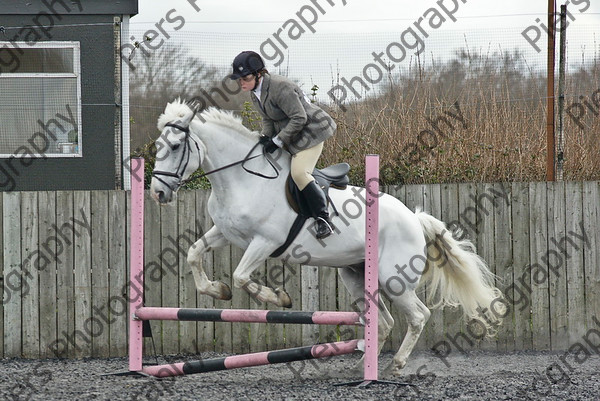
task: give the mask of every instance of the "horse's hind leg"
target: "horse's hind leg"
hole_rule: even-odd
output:
[[[396,310],[404,314],[407,322],[407,330],[400,347],[393,359],[393,374],[397,375],[401,374],[401,369],[406,365],[408,358],[415,346],[430,315],[430,311],[417,296],[415,291],[425,266],[424,242],[416,241],[412,243],[405,243],[395,247],[385,247],[380,251],[379,264],[379,282],[392,302]]]
[[[188,249],[187,261],[191,268],[197,289],[200,293],[210,295],[211,297],[223,300],[230,300],[232,296],[231,290],[227,284],[219,281],[210,281],[205,272],[202,265],[202,257],[204,253],[216,248],[224,246],[229,243],[225,238],[217,227],[215,225],[209,230]]]
[[[405,366],[410,355],[418,340],[425,325],[431,314],[429,310],[417,296],[414,290],[409,290],[393,300],[395,306],[397,307],[405,314],[407,322],[407,331],[400,347],[393,359],[393,375],[401,375],[401,369]]]
[[[363,314],[365,308],[364,291],[364,263],[359,265],[339,268],[338,271],[346,288],[347,288],[353,301]],[[394,320],[384,302],[380,298],[379,303],[378,334],[378,355],[381,350],[394,325]],[[364,357],[360,360],[358,368],[363,364]]]

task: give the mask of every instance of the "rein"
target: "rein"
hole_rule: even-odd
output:
[[[195,177],[194,179],[201,178],[209,175],[235,166],[241,164],[244,170],[249,173],[267,179],[275,179],[279,177],[279,172],[277,168],[273,163],[263,148],[262,153],[252,156],[249,155],[261,144],[258,141],[250,150],[243,159],[212,170]],[[154,170],[151,175],[171,189],[175,190],[181,186],[192,180],[191,177],[185,180],[182,179],[190,159],[191,147],[186,154],[186,151],[189,147],[189,139],[193,141],[199,152],[199,146],[195,139],[191,137],[189,127],[183,127],[173,123],[168,123],[164,125],[181,131],[185,133],[185,139],[182,157],[175,173],[166,171]],[[249,169],[243,165],[247,162],[260,156],[264,156],[274,171],[276,175],[268,176],[263,174]],[[160,176],[164,176],[178,178],[174,187],[163,180]],[[181,167],[183,164],[183,170]]]

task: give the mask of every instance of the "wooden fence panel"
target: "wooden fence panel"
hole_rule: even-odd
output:
[[[549,287],[548,272],[547,267],[542,265],[542,258],[545,254],[547,249],[548,225],[547,204],[548,200],[546,188],[546,183],[532,183],[529,188],[530,213],[530,261],[525,267],[526,271],[529,271],[532,285],[531,297],[533,344],[534,350],[545,350],[550,349],[550,324]]]
[[[512,266],[513,278],[511,283],[505,283],[501,288],[513,312],[515,325],[514,327],[515,349],[519,350],[526,349],[532,349],[531,308],[531,276],[526,272],[526,268],[529,263],[530,252],[529,199],[529,186],[525,183],[512,183],[511,195],[512,225],[512,243],[513,251]]]
[[[503,184],[494,184],[492,188],[494,190],[492,200],[495,219],[494,225],[495,265],[497,278],[496,285],[500,290],[504,289],[514,281],[512,264],[513,254],[512,244],[511,197],[510,186]],[[514,326],[511,324],[502,324],[498,329],[498,337],[497,346],[499,351],[511,351],[515,349],[515,337]],[[514,308],[509,306],[504,317],[504,321],[512,323],[514,320]],[[500,311],[496,312],[496,310],[493,306],[491,312],[495,316],[500,315]]]
[[[31,289],[29,277],[22,270],[21,229],[21,193],[4,193],[3,206],[3,265],[4,283],[3,310],[4,314],[3,321],[3,335],[4,357],[22,356],[22,337],[23,333],[21,309],[22,305],[21,294],[38,288]]]
[[[548,183],[547,187],[548,193],[548,237],[547,250],[540,261],[548,268],[549,281],[550,304],[551,336],[551,344],[553,351],[569,348],[567,283],[566,270],[566,257],[557,244],[567,238],[566,221],[565,186],[563,181],[556,183]]]
[[[108,231],[109,233],[108,218],[108,191],[94,191],[91,200],[92,216],[91,225],[92,247],[91,262],[92,270],[92,315],[85,327],[89,330],[89,335],[93,337],[93,341],[92,356],[96,356],[100,357],[109,355],[110,332],[106,318],[108,302],[109,270],[108,264],[109,258]]]
[[[67,340],[73,335],[75,328],[75,314],[74,261],[75,250],[74,241],[75,233],[67,228],[73,223],[74,193],[69,191],[60,191],[56,193],[56,225],[54,235],[58,238],[60,238],[63,251],[57,263],[57,276],[56,280],[57,296],[57,339],[55,344],[51,348],[54,357],[75,357],[75,347]],[[120,346],[118,352],[122,352],[123,346]]]
[[[500,279],[497,284],[509,304],[509,313],[494,340],[479,341],[468,321],[462,320],[460,311],[449,309],[434,311],[417,346],[424,350],[445,343],[452,352],[471,349],[526,350],[566,350],[589,330],[600,326],[600,251],[597,245],[600,240],[600,182],[411,185],[384,189],[413,209],[418,206],[452,226],[458,224],[466,228],[477,249]],[[128,294],[129,194],[122,191],[55,191],[0,193],[0,232],[3,285],[0,324],[2,355],[6,357],[100,357],[126,355],[128,300],[137,294]],[[145,234],[146,305],[155,306],[279,309],[268,305],[257,305],[243,290],[233,289],[233,301],[216,301],[197,292],[185,255],[189,246],[212,226],[207,210],[208,191],[180,191],[176,204],[161,208],[146,193]],[[320,341],[351,338],[363,329],[291,325],[195,322],[153,322],[152,326],[157,354],[193,353],[206,351],[249,352],[311,344]],[[294,310],[352,310],[352,302],[335,269],[306,266],[283,266],[280,260],[270,260],[252,276],[261,283],[286,289],[292,298]],[[209,278],[232,284],[232,273],[242,256],[241,249],[229,246],[207,252],[203,257],[203,266]],[[395,350],[404,336],[406,325],[403,316],[391,306],[396,325],[384,350]],[[145,354],[154,354],[148,339]]]
[[[585,285],[584,289],[585,293],[586,307],[585,313],[586,317],[586,328],[589,330],[593,328],[597,330],[600,329],[600,255],[599,245],[600,241],[599,235],[600,219],[600,182],[585,182],[583,185],[583,225],[581,234],[584,238],[583,242],[584,268]]]
[[[129,225],[127,212],[129,208],[126,193],[121,191],[110,191],[109,196],[109,217],[108,224],[109,228],[108,235],[109,253],[108,257],[109,281],[109,296],[106,313],[110,320],[109,335],[110,340],[109,349],[109,356],[119,356],[121,350],[127,346],[127,338],[122,335],[127,332],[129,314],[127,297],[128,269],[128,257],[127,252],[129,248],[128,242],[127,226]]]
[[[496,223],[501,221],[497,215],[495,205],[494,188],[494,184],[478,184],[469,188],[470,184],[461,184],[469,195],[463,196],[464,192],[459,190],[460,204],[459,220],[464,227],[471,232],[469,237],[477,247],[478,254],[485,260],[490,270],[494,274],[503,273],[502,269],[498,268],[496,257],[497,244],[496,243]],[[463,322],[462,326],[466,341],[464,344],[467,348],[475,347],[487,350],[497,350],[499,337],[483,338],[477,333],[478,325],[474,323],[467,327]],[[496,286],[502,286],[497,281]],[[500,276],[500,281],[504,278]],[[498,261],[502,260],[498,257]]]
[[[91,331],[90,326],[92,315],[92,266],[91,262],[92,244],[91,231],[85,230],[77,231],[74,229],[75,225],[75,220],[84,221],[92,221],[91,209],[91,192],[79,191],[75,191],[74,202],[75,207],[74,218],[70,230],[76,233],[74,237],[75,250],[74,259],[75,311],[75,321],[73,333],[69,333],[67,341],[75,346],[75,357],[87,357],[92,355],[92,339],[90,335]]]
[[[57,340],[57,288],[56,284],[57,276],[57,262],[62,259],[63,249],[62,242],[56,234],[55,226],[56,222],[56,192],[46,192],[39,192],[38,215],[35,217],[39,219],[39,245],[42,249],[42,252],[47,255],[49,260],[44,268],[39,268],[39,315],[40,357],[44,358],[53,357],[52,346]]]
[[[38,358],[40,354],[40,314],[42,306],[39,293],[40,279],[39,268],[43,266],[49,269],[47,265],[52,262],[41,248],[39,242],[38,193],[32,192],[22,192],[21,197],[21,219],[20,223],[21,229],[21,254],[25,256],[21,262],[22,277],[28,277],[28,291],[22,291],[22,305],[23,355],[28,358]]]
[[[566,205],[568,205],[566,216],[566,241],[560,245],[565,248],[562,254],[565,263],[563,264],[567,285],[567,303],[568,345],[579,342],[586,332],[585,300],[584,263],[583,256],[585,243],[577,237],[585,233],[582,229],[583,225],[583,192],[582,183],[578,182],[566,182],[565,187]]]

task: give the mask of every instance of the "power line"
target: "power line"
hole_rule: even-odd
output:
[[[281,23],[283,20],[254,20],[250,21],[246,20],[233,20],[229,21],[223,20],[216,20],[214,21],[186,21],[186,24],[256,24],[277,23]],[[414,18],[379,18],[375,19],[356,19],[334,20],[326,20],[318,21],[321,23],[337,23],[372,22],[385,22],[408,21],[414,21]],[[526,16],[546,16],[548,13],[518,13],[516,14],[481,15],[471,16],[461,16],[460,18],[470,19],[479,18],[500,18]],[[131,20],[129,24],[153,24],[157,21],[137,21]],[[587,13],[584,15],[600,15],[600,13]]]

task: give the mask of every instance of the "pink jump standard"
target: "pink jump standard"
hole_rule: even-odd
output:
[[[365,184],[366,192],[365,272],[365,294],[364,299],[369,300],[365,310],[365,317],[366,321],[365,330],[365,342],[364,375],[365,385],[378,380],[378,299],[378,216],[379,206],[378,202],[379,196],[379,155],[366,155],[366,180]]]
[[[369,155],[366,159],[366,232],[365,255],[365,296],[366,304],[364,320],[357,312],[338,312],[318,311],[314,312],[296,311],[240,310],[228,310],[189,308],[147,307],[143,306],[144,282],[143,268],[144,196],[144,159],[137,158],[131,160],[132,192],[131,198],[130,295],[129,371],[160,377],[172,376],[310,359],[351,353],[360,349],[365,351],[364,366],[364,381],[358,382],[364,385],[377,381],[378,373],[377,361],[378,313],[377,295],[378,291],[378,211],[379,183],[378,177],[379,159],[377,155]],[[167,365],[143,366],[143,322],[146,320],[218,321],[235,322],[316,324],[323,325],[361,325],[365,322],[365,339],[328,343],[282,350],[232,356],[224,358],[194,361]]]

